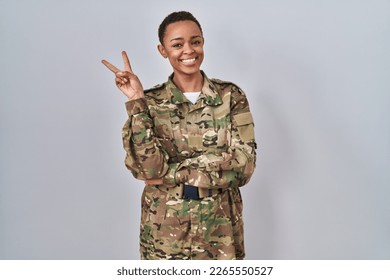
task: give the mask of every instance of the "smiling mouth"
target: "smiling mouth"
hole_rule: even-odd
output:
[[[184,59],[180,60],[181,62],[186,63],[192,63],[196,61],[198,57],[194,57],[196,58],[188,59]]]

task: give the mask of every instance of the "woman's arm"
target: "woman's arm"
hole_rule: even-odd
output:
[[[127,54],[123,50],[122,57],[124,64],[124,70],[122,71],[106,60],[102,60],[102,63],[111,71],[115,74],[115,82],[120,91],[130,100],[126,104],[129,115],[129,119],[126,123],[123,132],[124,145],[127,153],[126,162],[127,167],[131,170],[136,178],[144,180],[159,177],[165,173],[166,167],[165,160],[167,155],[160,152],[160,145],[154,138],[149,128],[152,127],[152,121],[148,114],[143,88],[141,82],[132,70]],[[160,183],[161,180],[154,180],[150,182],[155,184]]]

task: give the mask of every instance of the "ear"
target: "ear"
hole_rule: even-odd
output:
[[[164,46],[161,44],[160,43],[157,47],[160,54],[165,58],[167,58],[167,53]]]

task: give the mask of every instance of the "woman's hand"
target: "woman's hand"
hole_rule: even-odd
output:
[[[128,57],[125,51],[122,51],[122,56],[124,63],[124,71],[120,70],[106,60],[102,60],[102,63],[110,70],[114,73],[116,77],[115,80],[117,87],[127,96],[129,100],[133,100],[145,97],[142,85],[140,81],[136,75],[132,71]]]

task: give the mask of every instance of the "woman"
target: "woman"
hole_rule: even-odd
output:
[[[208,78],[200,68],[204,55],[203,47],[204,41],[201,25],[190,12],[174,12],[166,17],[159,27],[159,41],[158,50],[163,57],[168,59],[173,69],[173,73],[165,83],[144,91],[141,83],[132,70],[126,53],[122,52],[124,71],[120,70],[105,60],[101,61],[116,75],[115,82],[118,87],[128,98],[126,106],[129,117],[123,129],[123,139],[126,152],[125,164],[135,177],[146,182],[142,198],[142,209],[140,243],[141,259],[243,259],[245,255],[243,235],[242,202],[239,188],[248,182],[254,170],[256,158],[253,121],[245,95],[241,89],[232,83]]]

